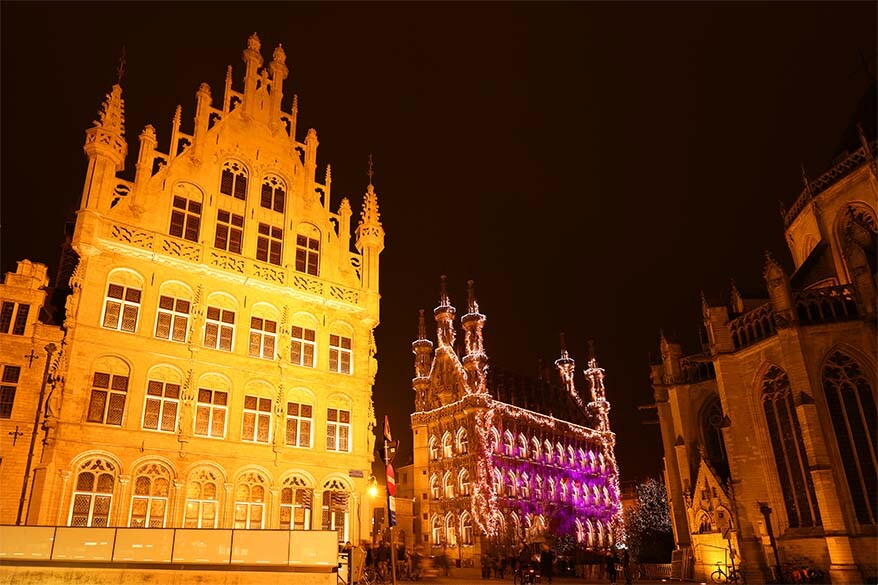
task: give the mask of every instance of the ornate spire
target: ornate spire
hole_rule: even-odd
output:
[[[765,250],[764,253],[765,259],[763,271],[763,276],[766,280],[780,278],[785,276],[785,272],[778,262],[773,257],[773,256],[769,250]]]
[[[590,384],[591,389],[592,401],[588,404],[589,410],[596,421],[598,430],[603,431],[610,431],[609,418],[610,403],[605,399],[604,371],[598,364],[595,352],[593,339],[588,339],[588,367],[584,372]]]
[[[575,360],[569,357],[569,355],[566,344],[566,338],[564,332],[560,332],[560,347],[561,353],[560,358],[555,361],[555,365],[559,372],[561,378],[568,392],[571,396],[581,408],[586,409],[575,387],[574,377],[575,367]]]
[[[809,197],[812,196],[812,191],[810,182],[807,176],[805,168],[803,163],[801,163],[801,169],[804,191]]]
[[[426,330],[424,313],[424,309],[419,309],[418,334],[418,340],[426,340]]]
[[[469,384],[469,391],[476,393],[486,393],[487,356],[484,350],[483,337],[482,332],[486,318],[479,310],[474,288],[474,280],[467,281],[468,288],[467,303],[467,313],[460,320],[465,333],[465,341],[466,353],[462,360]]]
[[[426,330],[424,314],[424,310],[420,308],[418,322],[418,338],[412,344],[412,350],[415,356],[414,364],[415,376],[412,381],[413,388],[415,392],[415,405],[417,410],[422,411],[429,409],[429,400],[427,393],[429,386],[429,375],[431,367],[433,343],[426,338]]]
[[[374,171],[373,170],[373,159],[370,153],[368,160],[369,169],[367,173],[369,180],[362,210],[360,224],[381,225],[380,220],[380,215],[377,194],[374,189],[373,180]]]
[[[453,351],[455,339],[455,333],[453,323],[456,313],[456,309],[452,306],[447,292],[446,279],[446,275],[441,275],[440,292],[440,298],[438,306],[434,310],[434,316],[437,323],[437,336],[439,347],[447,347]]]
[[[107,94],[98,115],[99,119],[93,122],[94,125],[101,128],[110,133],[120,136],[124,136],[124,101],[122,97],[122,87],[117,83],[112,86],[111,92]]]
[[[105,99],[98,113],[98,119],[93,122],[93,126],[86,131],[86,137],[84,149],[90,158],[99,157],[104,157],[112,162],[117,172],[124,170],[124,161],[127,154],[127,143],[124,137],[125,128],[124,113],[124,101],[122,97],[122,87],[118,84],[113,84],[110,94],[106,94]]]
[[[451,305],[449,296],[447,292],[447,275],[440,275],[440,292],[439,307],[450,307]]]

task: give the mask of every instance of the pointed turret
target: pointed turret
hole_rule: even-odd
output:
[[[348,198],[344,197],[341,201],[337,212],[339,219],[338,234],[340,243],[339,248],[341,252],[340,257],[341,266],[348,269],[350,268],[350,240],[351,236],[350,229],[350,221],[352,214],[352,210]]]
[[[462,360],[464,368],[467,373],[470,391],[476,393],[486,393],[487,356],[484,351],[482,330],[486,319],[485,315],[480,313],[474,290],[474,281],[468,280],[468,294],[467,313],[461,317],[461,324],[465,332],[466,353]]]
[[[440,297],[438,306],[434,310],[434,317],[437,323],[437,339],[439,348],[446,348],[453,351],[455,339],[455,335],[453,323],[456,315],[456,309],[452,305],[447,292],[446,275],[441,275]]]
[[[584,372],[586,377],[589,381],[590,385],[592,401],[588,405],[590,411],[595,418],[597,429],[601,431],[610,431],[609,418],[610,404],[606,399],[604,382],[605,374],[603,369],[599,367],[594,350],[594,341],[589,338],[588,345],[588,367]]]
[[[283,81],[287,78],[289,71],[285,64],[286,60],[286,55],[280,43],[275,49],[270,63],[268,68],[271,74],[270,117],[272,124],[277,124],[280,120],[283,91]]]
[[[412,344],[412,350],[415,356],[414,366],[415,372],[415,376],[412,381],[414,392],[415,390],[415,405],[417,410],[422,411],[427,410],[429,407],[427,392],[429,385],[429,376],[432,358],[433,343],[426,338],[426,328],[425,324],[424,309],[419,309],[418,332],[418,337]]]
[[[370,156],[369,184],[365,195],[359,223],[356,232],[356,248],[362,255],[362,279],[363,287],[371,291],[378,292],[379,286],[378,276],[379,260],[380,253],[384,248],[384,231],[380,219],[377,194],[372,183],[372,165]]]
[[[263,65],[263,58],[260,51],[261,47],[261,43],[258,36],[255,32],[248,38],[247,47],[242,54],[242,59],[245,63],[244,92],[243,105],[245,114],[252,116],[256,109],[256,95],[258,75],[258,69]]]
[[[139,194],[152,174],[152,170],[155,158],[155,149],[157,142],[155,130],[152,125],[147,125],[139,136],[140,146],[136,165],[135,184],[135,195]]]
[[[585,410],[586,408],[575,386],[574,378],[575,366],[575,360],[569,356],[566,344],[565,334],[561,331],[560,336],[560,344],[561,354],[558,360],[555,361],[555,365],[558,371],[568,393],[574,400],[581,409]]]
[[[660,349],[664,373],[664,379],[663,383],[673,383],[679,380],[681,376],[680,360],[683,354],[681,345],[668,340],[663,331],[660,331]]]
[[[775,314],[775,325],[780,328],[792,325],[796,319],[795,303],[793,297],[788,276],[780,265],[773,257],[771,253],[766,250],[763,274],[767,287],[771,304]]]
[[[89,163],[81,205],[83,209],[87,208],[105,212],[111,207],[116,179],[116,173],[123,170],[128,148],[124,135],[124,103],[121,86],[117,83],[112,86],[111,92],[107,95],[98,114],[98,120],[93,122],[93,127],[87,130],[84,147]]]
[[[212,101],[210,86],[206,83],[201,83],[196,94],[196,113],[194,121],[193,146],[193,156],[195,160],[200,162],[202,158],[208,130]]]
[[[737,288],[734,280],[730,280],[730,303],[733,314],[740,314],[744,312],[744,301],[740,292]]]

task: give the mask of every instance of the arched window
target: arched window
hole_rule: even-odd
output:
[[[541,477],[537,475],[534,479],[534,498],[538,501],[542,500],[544,496],[543,485],[543,481]]]
[[[531,442],[532,442],[532,449],[533,459],[537,461],[541,458],[541,444],[538,438],[534,437]]]
[[[169,235],[195,242],[198,241],[203,195],[200,189],[189,183],[178,183],[175,188],[172,202]]]
[[[702,513],[699,522],[698,534],[702,534],[709,533],[713,531],[710,518],[706,513]]]
[[[468,454],[468,436],[467,432],[464,428],[460,428],[458,431],[456,436],[457,450],[459,454]]]
[[[822,376],[824,390],[845,474],[858,522],[862,524],[875,524],[878,520],[878,464],[876,454],[878,425],[873,386],[860,365],[848,355],[836,350],[824,367]]]
[[[602,502],[602,498],[601,497],[602,493],[597,485],[593,485],[595,486],[592,486],[592,490],[594,498],[594,503],[599,506]]]
[[[443,477],[443,496],[450,499],[455,497],[454,488],[454,480],[450,471],[447,471]]]
[[[261,207],[283,213],[285,208],[286,184],[282,179],[275,175],[267,175],[263,180],[261,191]]]
[[[442,438],[442,445],[443,457],[448,458],[452,457],[454,453],[453,452],[452,438],[450,433],[446,432]]]
[[[593,525],[590,519],[586,519],[587,539],[587,543],[589,547],[595,547],[595,530]]]
[[[572,484],[572,500],[575,505],[579,503],[581,486],[578,482],[574,481]]]
[[[523,499],[530,499],[530,481],[529,477],[527,473],[522,473],[521,477],[520,488],[520,494]]]
[[[313,490],[303,478],[294,475],[288,477],[284,480],[280,495],[280,517],[279,528],[287,530],[311,530],[311,512],[313,496]]]
[[[492,447],[492,453],[499,453],[500,451],[501,441],[500,434],[496,427],[491,427]]]
[[[431,520],[431,537],[433,545],[440,545],[442,542],[442,523],[438,515],[434,515]]]
[[[129,523],[129,527],[164,528],[167,520],[167,511],[171,479],[171,472],[162,464],[153,462],[141,465],[134,473],[133,490]]]
[[[468,512],[462,512],[460,519],[460,540],[462,545],[473,545],[473,531],[472,518]]]
[[[94,362],[90,396],[86,421],[117,426],[122,425],[129,381],[130,369],[128,365],[120,359],[113,357],[103,357]]]
[[[430,437],[429,444],[430,459],[435,461],[439,459],[440,455],[439,442],[435,435]]]
[[[565,460],[565,450],[561,443],[557,443],[556,446],[557,463],[560,465],[563,465]]]
[[[504,453],[509,456],[515,456],[515,443],[514,438],[511,432],[507,430],[504,434]]]
[[[239,529],[260,529],[264,526],[265,516],[267,484],[265,477],[260,473],[255,471],[251,471],[243,474],[238,480],[235,490],[234,519],[233,527]]]
[[[585,469],[587,465],[587,457],[584,450],[581,448],[579,448],[577,454],[578,452],[578,458],[577,460],[580,468]]]
[[[708,461],[724,480],[728,479],[729,473],[728,461],[721,429],[724,419],[720,401],[718,396],[714,395],[705,404],[701,411],[700,420],[701,441],[704,446]]]
[[[545,463],[552,463],[553,457],[553,449],[551,444],[547,438],[543,445],[544,449],[543,449],[545,457]]]
[[[445,515],[445,542],[452,547],[457,545],[457,532],[455,519],[453,514],[450,512]]]
[[[197,469],[190,473],[187,485],[184,521],[183,528],[217,528],[219,515],[219,486],[223,483],[220,474],[214,469],[203,467]]]
[[[562,480],[560,483],[560,499],[563,503],[568,501],[568,489],[567,482]]]
[[[102,327],[130,333],[135,333],[137,327],[143,287],[143,279],[134,272],[126,270],[117,270],[110,273],[104,303],[102,319]]]
[[[518,497],[518,481],[515,472],[509,471],[507,475],[508,496],[513,498]]]
[[[186,342],[189,326],[192,295],[191,289],[183,284],[170,282],[163,284],[160,290],[155,329],[155,337],[182,343]]]
[[[238,161],[231,160],[224,163],[221,175],[220,193],[242,200],[246,200],[248,173],[246,167]]]
[[[458,479],[459,491],[460,495],[465,496],[469,496],[471,493],[471,484],[469,474],[466,469],[462,469],[459,474]]]
[[[92,458],[84,461],[78,465],[71,505],[70,516],[68,525],[74,527],[108,527],[115,486],[116,476],[118,472],[115,464],[107,459],[99,458]]]
[[[576,542],[580,544],[586,542],[586,534],[584,526],[581,520],[577,518],[575,521],[575,534]]]
[[[337,480],[329,480],[324,485],[322,512],[322,530],[335,530],[338,535],[338,543],[345,543],[348,539],[348,509],[349,492],[348,487]]]
[[[437,475],[433,474],[430,478],[430,495],[433,500],[438,500],[441,496],[439,479]]]
[[[574,447],[568,445],[567,450],[567,461],[570,467],[575,466],[576,462]]]
[[[297,232],[295,265],[296,271],[315,276],[319,276],[320,252],[321,233],[314,225],[302,223],[298,227]]]
[[[519,434],[518,440],[519,446],[519,457],[523,458],[523,459],[528,457],[528,443],[527,439],[523,434]]]
[[[785,372],[776,366],[771,366],[764,375],[762,383],[762,403],[788,519],[789,527],[807,527],[821,524],[811,476],[809,472],[800,427],[793,402],[789,381]]]
[[[504,485],[502,473],[500,470],[495,468],[493,475],[493,481],[494,493],[499,496],[504,495]]]

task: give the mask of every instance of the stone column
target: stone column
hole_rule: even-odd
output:
[[[127,526],[126,516],[125,513],[128,508],[128,504],[130,500],[129,487],[131,477],[128,475],[119,475],[118,480],[120,487],[119,492],[119,496],[116,503],[115,518],[110,526],[120,527],[121,526]]]
[[[185,518],[185,482],[181,480],[174,480],[168,503],[170,514],[167,527],[182,528]]]

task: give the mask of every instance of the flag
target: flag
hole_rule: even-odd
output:
[[[391,462],[392,458],[388,451],[391,449],[392,439],[389,422],[389,417],[385,414],[384,427],[385,453],[388,453],[386,463],[386,481],[388,500],[388,526],[396,526],[395,497],[396,487],[394,470]]]

